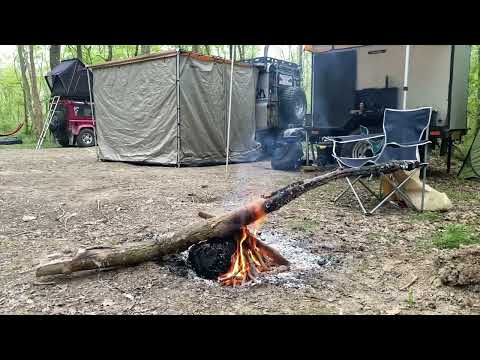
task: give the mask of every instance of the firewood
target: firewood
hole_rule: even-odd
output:
[[[187,250],[193,244],[215,238],[229,238],[233,234],[238,233],[242,227],[250,224],[265,215],[279,209],[306,192],[323,185],[330,181],[350,176],[362,176],[386,174],[399,170],[412,170],[420,165],[401,161],[393,161],[387,164],[371,166],[354,169],[340,169],[309,179],[293,183],[227,214],[215,217],[202,222],[193,224],[175,232],[158,235],[154,240],[149,240],[112,247],[98,247],[82,249],[74,256],[61,257],[41,264],[36,268],[36,277],[51,275],[64,274],[87,270],[131,266],[170,254],[177,253]]]

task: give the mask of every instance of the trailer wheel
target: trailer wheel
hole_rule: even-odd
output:
[[[303,155],[303,150],[302,146],[300,142],[286,143],[288,142],[278,142],[272,156],[271,163],[272,169],[279,170],[296,170],[300,166]]]
[[[90,147],[95,145],[95,142],[94,133],[92,129],[82,129],[77,137],[77,145],[80,147]]]
[[[280,95],[280,110],[283,120],[288,122],[292,122],[295,124],[302,124],[306,113],[307,105],[306,97],[305,93],[303,89],[299,87],[290,87],[283,90]]]

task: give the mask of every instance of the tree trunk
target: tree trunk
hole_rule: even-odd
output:
[[[43,126],[43,113],[38,89],[36,73],[34,57],[34,50],[33,45],[29,45],[30,77],[31,93],[33,106],[33,122],[32,120],[34,132],[39,135],[42,130]]]
[[[52,69],[60,63],[61,53],[61,45],[50,45],[49,54],[50,52],[50,68]]]
[[[113,57],[113,45],[107,45],[108,47],[108,52],[107,61],[112,61]]]
[[[60,274],[68,274],[78,271],[134,265],[163,256],[184,251],[194,244],[215,238],[228,239],[240,231],[242,227],[252,223],[267,214],[279,209],[306,192],[334,180],[350,176],[367,176],[371,174],[376,175],[391,173],[398,170],[411,170],[419,165],[398,161],[394,161],[388,164],[372,166],[355,169],[338,169],[332,172],[309,179],[293,183],[243,207],[221,216],[215,217],[204,222],[190,225],[171,233],[160,235],[155,239],[116,247],[95,247],[78,251],[74,257],[58,257],[38,266],[36,270],[36,277]]]
[[[141,45],[140,47],[140,51],[141,55],[146,55],[150,54],[150,45]]]
[[[239,56],[239,60],[241,61],[245,59],[244,54],[244,45],[238,45],[237,48],[238,48]]]
[[[192,45],[192,52],[199,53],[200,53],[200,46],[198,45]]]
[[[76,53],[77,59],[78,59],[83,62],[83,56],[82,45],[76,45]]]
[[[298,45],[297,52],[298,59],[298,63],[302,68],[303,71],[303,45]]]
[[[86,53],[86,57],[85,61],[89,64],[91,64],[93,63],[92,52],[92,45],[88,46],[85,46],[84,44],[83,49],[84,49]],[[82,50],[82,54],[83,56],[83,52]]]
[[[27,76],[27,66],[26,62],[24,46],[22,45],[17,45],[17,49],[19,57],[19,63],[21,72],[22,86],[23,90],[25,94],[25,106],[27,110],[26,116],[30,118],[33,123],[33,111],[30,87]]]
[[[205,51],[207,55],[211,55],[211,53],[210,46],[208,45],[204,45]]]
[[[23,83],[22,86],[23,100],[24,114],[25,130],[25,134],[29,135],[30,133],[31,127],[29,119],[29,116],[27,108],[27,102],[25,90],[23,87]]]
[[[262,56],[266,57],[268,56],[268,52],[270,45],[265,45],[264,48],[264,55]]]
[[[43,126],[43,116],[42,105],[40,101],[40,94],[38,90],[37,77],[35,66],[35,62],[33,45],[29,45],[30,65],[30,84],[32,87],[32,92],[33,112],[35,115],[33,121],[35,132],[39,135],[42,130]]]
[[[134,55],[135,57],[138,56],[139,46],[140,45],[136,45],[135,47],[135,51]]]

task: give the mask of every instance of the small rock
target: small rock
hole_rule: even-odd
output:
[[[132,301],[134,301],[134,299],[133,295],[127,293],[123,293],[122,295]]]
[[[52,310],[51,314],[54,315],[62,314],[63,313],[63,309],[60,307],[56,307]]]
[[[26,222],[32,221],[37,219],[37,217],[35,216],[30,215],[26,215],[22,217],[22,219],[25,223]]]
[[[430,309],[436,309],[437,307],[435,303],[433,302],[428,302],[427,305]]]
[[[397,308],[389,310],[386,311],[387,316],[388,315],[397,315],[401,313],[401,309]]]
[[[105,299],[102,304],[102,306],[106,307],[111,306],[115,304],[111,299]]]
[[[201,185],[201,188],[206,188],[209,186],[207,185]]]

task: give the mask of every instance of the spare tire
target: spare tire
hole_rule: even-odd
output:
[[[302,146],[300,142],[287,142],[279,141],[275,149],[272,156],[271,163],[272,169],[279,170],[296,170],[300,166],[303,155],[303,150]]]
[[[280,103],[280,111],[282,119],[285,124],[291,123],[296,124],[303,124],[304,118],[306,113],[307,105],[306,97],[305,93],[303,89],[299,87],[290,87],[285,89],[281,92],[279,97]]]

